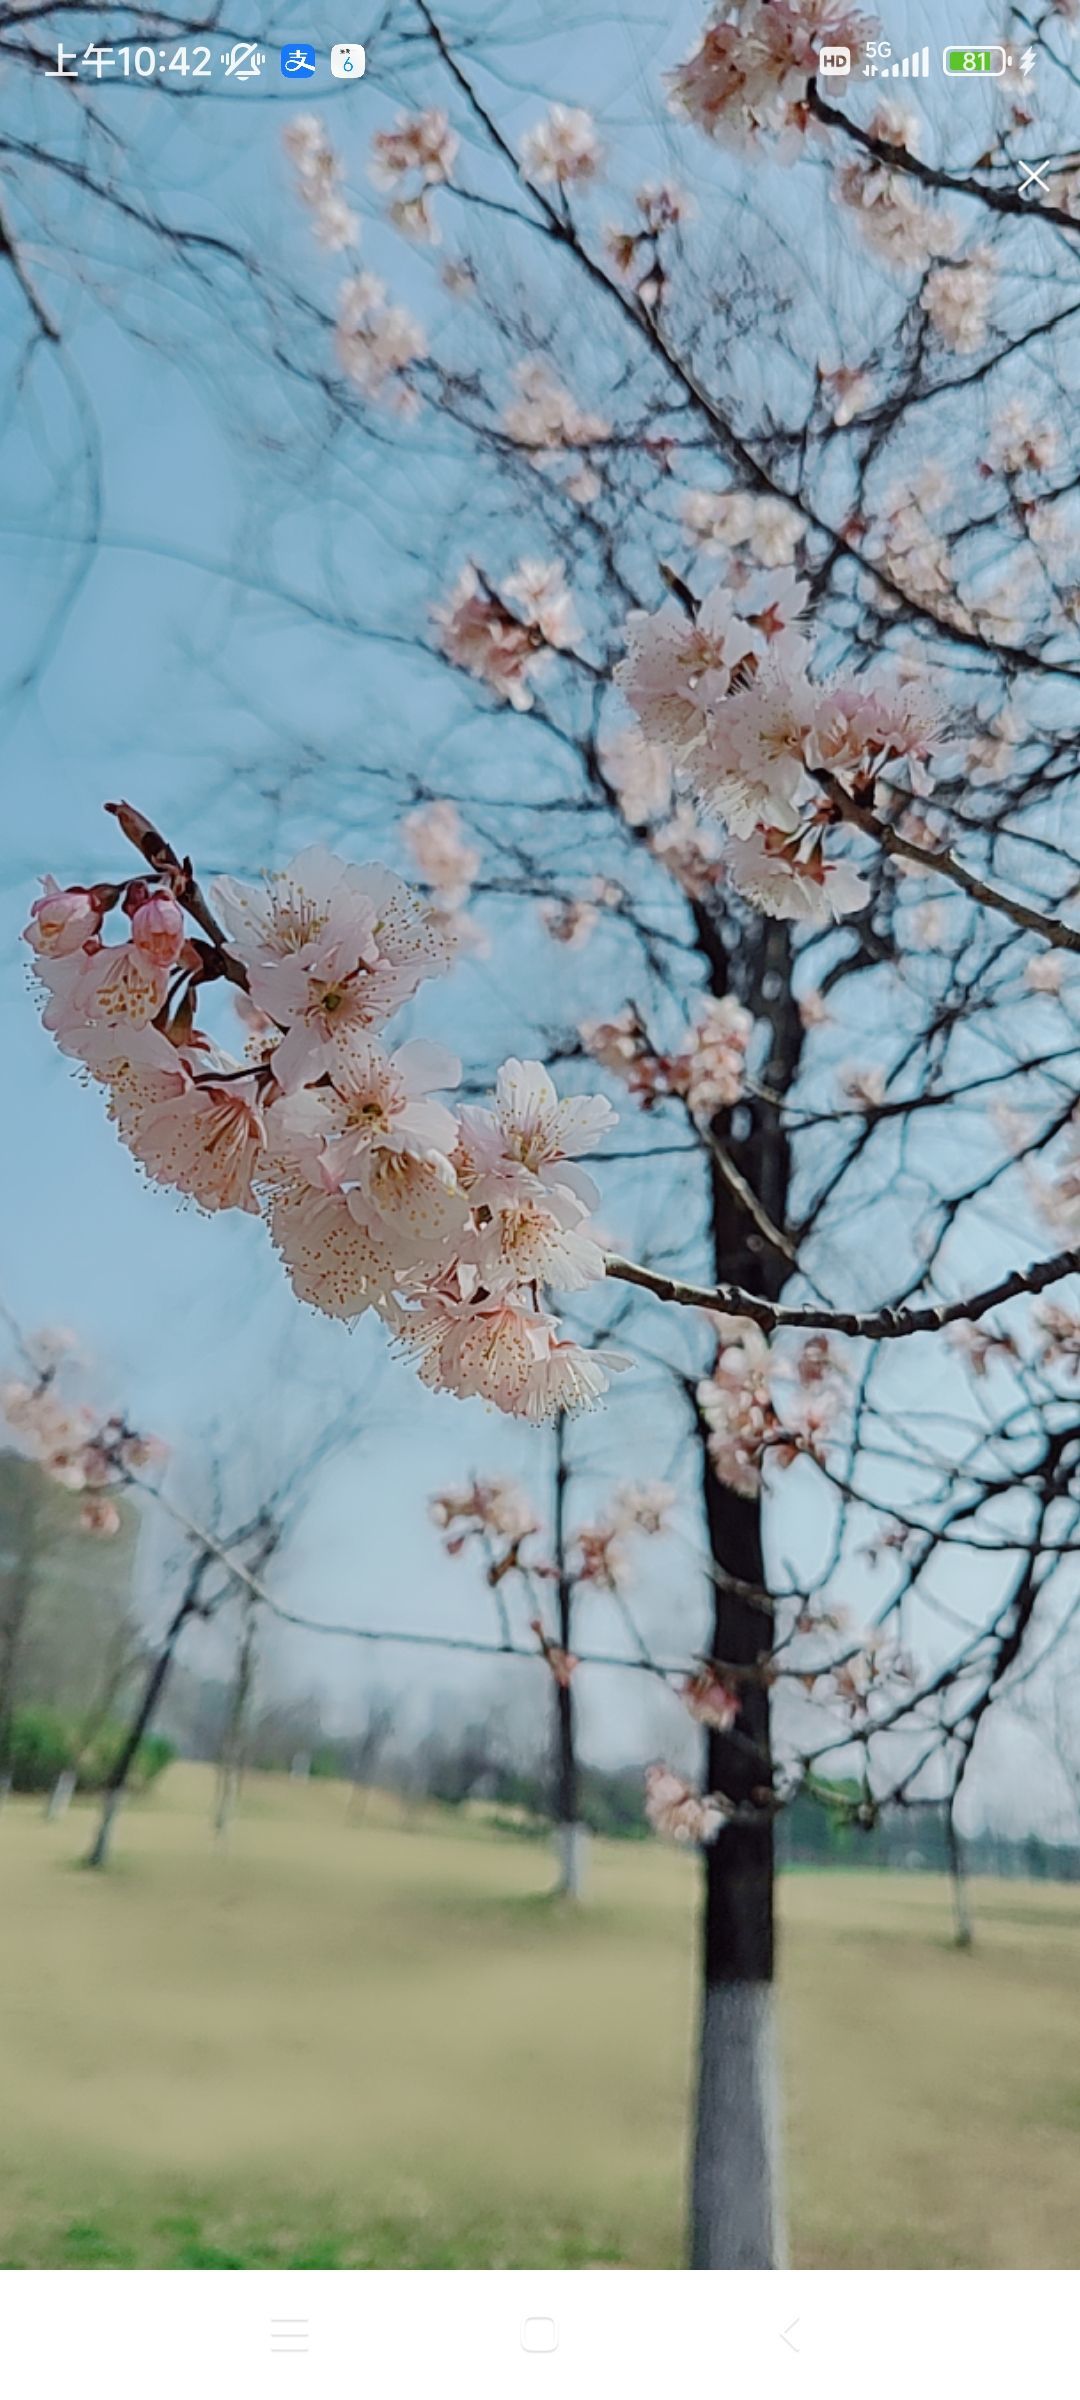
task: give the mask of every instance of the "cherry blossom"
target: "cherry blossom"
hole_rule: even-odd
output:
[[[502,430],[516,443],[537,454],[537,463],[548,464],[566,451],[580,449],[605,440],[610,433],[610,422],[599,414],[582,409],[568,391],[558,382],[545,358],[537,356],[520,361],[512,371],[517,397],[506,405],[502,418]],[[578,498],[589,497],[578,489]]]
[[[1059,951],[1047,951],[1038,954],[1028,961],[1024,970],[1024,981],[1028,989],[1040,993],[1055,996],[1061,993],[1066,971],[1065,955]]]
[[[568,1689],[580,1661],[574,1654],[551,1639],[545,1630],[541,1619],[537,1617],[530,1620],[530,1629],[536,1635],[541,1651],[558,1688]]]
[[[402,833],[420,877],[434,897],[428,916],[450,958],[467,953],[483,955],[489,947],[485,929],[465,910],[480,864],[480,852],[465,840],[459,813],[452,802],[441,800],[415,807],[403,819]]]
[[[538,914],[550,939],[564,947],[581,948],[589,941],[598,921],[598,910],[595,904],[579,897],[560,900],[543,900],[538,905]]]
[[[837,198],[854,213],[859,232],[869,248],[895,269],[925,271],[935,257],[949,256],[957,242],[955,219],[925,201],[910,177],[900,167],[888,164],[867,153],[860,153],[843,161],[834,186]],[[866,127],[871,139],[918,155],[919,135],[918,119],[891,99],[878,104]]]
[[[631,1483],[617,1487],[614,1498],[614,1515],[617,1523],[650,1536],[659,1535],[666,1527],[676,1500],[675,1488],[667,1482],[656,1480],[651,1482]]]
[[[1004,475],[1016,476],[1026,472],[1043,475],[1054,464],[1059,452],[1059,431],[1051,422],[1035,423],[1025,402],[1019,398],[1010,402],[998,411],[991,426],[990,459]]]
[[[304,206],[311,210],[316,241],[330,252],[354,247],[360,236],[359,220],[340,192],[341,162],[328,137],[322,119],[313,113],[306,113],[290,121],[282,135],[283,145],[295,168],[298,194]]]
[[[840,1084],[845,1097],[861,1110],[871,1111],[880,1107],[886,1098],[887,1080],[885,1071],[882,1067],[853,1064],[841,1069]]]
[[[527,176],[540,186],[590,181],[599,171],[603,158],[603,150],[593,119],[584,108],[570,108],[556,102],[545,118],[524,136],[521,148],[522,165]]]
[[[1000,1332],[985,1324],[978,1325],[961,1322],[946,1329],[946,1338],[949,1344],[963,1359],[972,1374],[979,1380],[984,1380],[992,1363],[996,1360],[1016,1361],[1018,1354],[1017,1343],[1011,1334]]]
[[[874,383],[865,369],[843,365],[828,370],[822,363],[819,370],[821,383],[833,424],[842,428],[864,413],[872,404],[874,397]]]
[[[730,1815],[730,1807],[718,1794],[703,1795],[695,1791],[667,1765],[657,1762],[647,1768],[645,1778],[645,1812],[648,1822],[658,1834],[681,1845],[694,1844],[707,1845],[716,1839]]]
[[[687,537],[704,553],[727,552],[749,544],[754,524],[754,504],[751,495],[740,491],[715,491],[707,489],[692,489],[684,493],[680,505],[680,514]]]
[[[615,680],[633,709],[648,740],[663,744],[680,757],[707,732],[710,708],[729,694],[736,671],[759,657],[765,646],[765,636],[736,610],[733,594],[721,583],[702,602],[693,617],[674,599],[667,600],[657,612],[633,611],[625,625],[626,656],[615,669]]]
[[[22,1348],[35,1379],[12,1378],[0,1386],[0,1413],[25,1456],[33,1460],[53,1483],[83,1498],[78,1520],[83,1531],[101,1538],[111,1538],[121,1530],[121,1515],[110,1492],[130,1483],[137,1470],[162,1464],[168,1454],[165,1444],[153,1436],[135,1434],[120,1414],[101,1417],[90,1407],[67,1397],[62,1387],[65,1371],[78,1362],[73,1336],[58,1345],[47,1332],[26,1342]]]
[[[709,1428],[709,1451],[715,1473],[728,1487],[746,1497],[755,1497],[760,1489],[762,1460],[767,1441],[779,1425],[769,1387],[769,1348],[764,1336],[748,1319],[724,1320],[717,1359],[711,1376],[698,1385],[697,1403]]]
[[[724,865],[736,890],[753,905],[771,916],[823,924],[861,910],[870,900],[870,888],[848,861],[827,859],[817,839],[808,846],[793,844],[773,828],[730,841],[723,852]]]
[[[468,1164],[469,1180],[489,1204],[497,1185],[505,1184],[512,1193],[528,1193],[534,1183],[551,1194],[567,1191],[592,1208],[598,1196],[593,1181],[572,1162],[595,1145],[619,1120],[607,1100],[595,1096],[560,1099],[550,1076],[540,1064],[510,1058],[498,1071],[494,1110],[470,1106],[460,1109],[461,1142]]]
[[[504,583],[504,596],[520,608],[527,623],[536,627],[545,642],[555,649],[571,648],[580,638],[580,629],[561,562],[524,559]]]
[[[670,802],[672,773],[669,755],[663,747],[647,742],[637,725],[624,725],[601,737],[599,745],[599,759],[604,776],[615,792],[618,807],[626,822],[632,826],[644,824],[665,813]]]
[[[505,599],[468,564],[445,602],[432,609],[444,653],[452,663],[488,685],[517,711],[528,711],[534,704],[530,685],[550,661],[552,651],[576,638],[577,628],[561,565],[525,561],[507,582]],[[516,614],[509,602],[517,600],[521,613]]]
[[[352,867],[318,846],[301,854],[261,889],[221,877],[212,888],[213,903],[229,934],[231,953],[246,970],[250,997],[285,1033],[273,1056],[274,1079],[288,1091],[346,1059],[353,1044],[386,1021],[429,975],[445,970],[448,960],[444,944],[407,885],[382,866]]]
[[[106,1031],[123,1044],[128,1035],[148,1029],[165,1002],[169,983],[168,969],[159,965],[132,940],[116,944],[96,942],[75,953],[37,953],[35,972],[50,994],[43,1018],[47,1029],[54,1034],[61,1049],[81,1056],[81,1036],[88,1031]]]
[[[1041,1336],[1040,1360],[1044,1366],[1063,1369],[1075,1379],[1080,1373],[1080,1315],[1060,1303],[1045,1300],[1037,1305],[1033,1315]]]
[[[442,800],[415,807],[404,819],[402,831],[417,870],[448,911],[456,912],[467,902],[480,865],[480,852],[465,840],[459,814],[452,802]]]
[[[439,229],[429,210],[429,189],[449,180],[461,145],[445,111],[434,107],[412,114],[400,113],[393,128],[377,130],[372,139],[369,176],[377,188],[396,194],[388,213],[398,230],[411,237],[432,242],[440,240]],[[414,188],[401,190],[411,182]]]
[[[79,1521],[81,1529],[102,1538],[111,1538],[119,1532],[122,1520],[116,1503],[104,1494],[94,1492],[84,1500],[79,1511]]]
[[[649,828],[649,847],[652,854],[691,900],[706,900],[724,878],[723,843],[717,825],[699,821],[689,803],[680,801],[663,824]]]
[[[156,872],[125,886],[97,887],[93,931],[77,949],[66,948],[69,925],[88,926],[83,907],[54,909],[59,886],[47,886],[55,933],[33,915],[27,933],[50,1031],[104,1089],[109,1116],[145,1174],[211,1211],[229,1208],[263,1216],[297,1298],[347,1322],[374,1309],[426,1382],[539,1423],[562,1409],[593,1406],[628,1359],[565,1338],[545,1293],[580,1290],[606,1274],[606,1255],[589,1222],[599,1194],[578,1160],[617,1120],[603,1097],[560,1097],[542,1064],[510,1058],[499,1071],[493,1107],[448,1105],[461,1065],[442,1045],[418,1038],[390,1048],[381,1033],[426,978],[446,971],[454,953],[431,909],[402,879],[378,864],[355,866],[316,845],[258,884],[221,876],[205,903],[183,865],[139,814],[121,803],[114,812]],[[415,813],[410,837],[445,897],[458,898],[476,866],[449,804]],[[255,1020],[246,1064],[229,1057],[195,1022],[201,987],[226,978]],[[106,939],[106,910],[119,904],[132,923],[131,939]],[[184,938],[185,905],[202,931],[198,944]],[[549,580],[535,605],[559,604]]]
[[[32,903],[30,921],[23,935],[38,955],[57,957],[70,956],[85,948],[98,935],[104,912],[104,902],[84,887],[62,888],[50,874],[43,878],[43,894]]]
[[[393,407],[400,415],[413,415],[419,403],[416,386],[407,371],[427,356],[426,334],[410,312],[399,304],[388,301],[386,286],[379,277],[367,272],[346,278],[339,288],[335,340],[341,369],[366,397]]]
[[[736,1722],[741,1704],[738,1688],[725,1676],[707,1665],[701,1671],[686,1680],[681,1687],[680,1696],[690,1715],[698,1723],[711,1730],[728,1733]]]
[[[988,330],[988,314],[995,290],[996,273],[991,253],[980,251],[953,265],[936,267],[928,276],[921,297],[921,304],[939,338],[948,349],[963,355],[977,351],[983,346]]]
[[[594,1406],[608,1386],[609,1376],[631,1363],[618,1354],[603,1350],[588,1352],[572,1341],[559,1340],[554,1319],[513,1292],[467,1300],[447,1285],[422,1294],[417,1307],[402,1318],[398,1345],[416,1359],[421,1381],[462,1398],[479,1397],[509,1414],[540,1423],[560,1413]]]
[[[630,285],[647,308],[656,308],[665,296],[668,275],[663,260],[662,237],[698,214],[696,204],[690,195],[669,179],[643,183],[633,197],[638,222],[631,227],[607,226],[604,235],[605,247],[618,279]]]
[[[818,73],[818,49],[824,45],[840,44],[856,51],[877,31],[875,21],[838,0],[729,0],[719,0],[691,57],[666,77],[672,107],[712,139],[740,150],[752,145],[764,135],[783,134],[791,141],[803,138],[809,122],[806,104],[811,81]]]
[[[542,1530],[533,1504],[524,1489],[510,1478],[475,1479],[469,1487],[434,1494],[428,1508],[432,1520],[447,1537],[445,1547],[455,1556],[469,1540],[489,1536],[500,1544],[510,1544],[516,1551],[524,1541]]]
[[[236,1071],[235,1062],[219,1061],[222,1080],[213,1080],[213,1066],[200,1066],[197,1074],[187,1060],[174,1053],[175,1069],[166,1073],[150,1068],[112,1079],[108,1112],[121,1137],[147,1175],[183,1193],[208,1213],[231,1207],[257,1213],[252,1180],[265,1142],[264,1115],[250,1089],[228,1079]]]

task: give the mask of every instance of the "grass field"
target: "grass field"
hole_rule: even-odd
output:
[[[77,1871],[89,1824],[81,1810],[49,1827],[38,1804],[12,1803],[0,1819],[0,2264],[8,2266],[669,2266],[679,2263],[695,1902],[693,1862],[650,1845],[596,1846],[588,1903],[576,1916],[545,1896],[551,1870],[545,1847],[434,1812],[405,1823],[397,1807],[376,1797],[358,1822],[341,1786],[252,1779],[227,1850],[209,1836],[210,1773],[179,1766],[120,1824],[117,1863],[106,1879]],[[820,2267],[1077,2267],[1080,2250],[1080,1895],[1049,1886],[977,1885],[977,1944],[969,1955],[951,1948],[946,1889],[932,1878],[796,1873],[782,1887],[784,2048],[793,2262]]]

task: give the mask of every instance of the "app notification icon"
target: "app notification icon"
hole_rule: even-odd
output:
[[[330,56],[331,73],[335,78],[357,80],[364,74],[366,63],[365,47],[357,43],[340,43],[332,46]]]

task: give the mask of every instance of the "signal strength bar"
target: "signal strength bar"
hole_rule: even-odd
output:
[[[886,68],[879,70],[880,74],[895,77],[911,77],[930,76],[930,53],[928,45],[920,52],[912,54]]]

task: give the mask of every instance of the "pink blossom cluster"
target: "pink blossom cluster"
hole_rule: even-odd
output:
[[[620,813],[629,825],[636,827],[666,815],[671,802],[672,776],[670,759],[665,747],[646,741],[637,725],[623,724],[604,734],[599,742],[599,761],[604,777],[613,790]]]
[[[732,884],[751,904],[772,915],[825,922],[865,906],[869,889],[849,861],[832,857],[825,838],[837,815],[828,785],[871,798],[881,769],[902,762],[914,789],[929,789],[927,766],[937,715],[923,686],[872,675],[821,683],[812,674],[812,642],[798,627],[809,591],[789,569],[721,582],[690,609],[670,598],[656,612],[633,611],[625,626],[626,654],[614,674],[648,741],[666,747],[676,780],[728,829],[721,862]]]
[[[1074,1379],[1080,1376],[1080,1315],[1059,1302],[1041,1302],[1033,1313],[1041,1339],[1039,1356],[1041,1364],[1047,1368],[1064,1370]]]
[[[535,465],[547,470],[564,462],[567,453],[579,453],[607,440],[611,432],[610,421],[598,413],[584,410],[558,380],[543,356],[533,356],[520,361],[512,371],[516,395],[505,407],[500,424],[509,439],[531,453]],[[589,504],[600,490],[600,479],[593,465],[580,458],[572,461],[572,474],[563,482],[567,494],[582,504]]]
[[[705,554],[745,553],[748,559],[766,568],[791,567],[805,532],[805,522],[799,511],[778,495],[693,487],[684,493],[679,507],[686,538]]]
[[[936,266],[926,278],[920,303],[943,347],[963,356],[979,351],[987,339],[989,312],[996,288],[996,269],[991,252],[980,249],[953,264]]]
[[[738,1719],[741,1703],[739,1689],[732,1679],[707,1662],[704,1666],[681,1685],[680,1696],[693,1720],[707,1729],[722,1732],[730,1731]]]
[[[880,1708],[890,1707],[914,1678],[914,1667],[909,1655],[883,1635],[874,1634],[867,1639],[862,1649],[834,1665],[828,1672],[829,1687],[853,1723],[864,1723]]]
[[[431,609],[442,649],[449,661],[484,683],[519,712],[533,707],[532,683],[544,672],[556,651],[572,647],[581,634],[561,563],[524,559],[498,590],[469,562],[445,601]]]
[[[305,113],[290,120],[282,135],[283,145],[295,169],[299,198],[312,213],[314,236],[321,246],[331,252],[352,248],[360,238],[359,220],[341,192],[342,163],[328,136],[322,119],[316,113]]]
[[[482,928],[467,912],[467,905],[480,865],[480,852],[466,840],[459,812],[451,801],[437,800],[417,806],[406,815],[401,829],[418,875],[432,896],[431,919],[453,955],[485,953],[488,940]]]
[[[408,310],[388,298],[387,287],[379,277],[366,270],[346,278],[339,287],[335,336],[338,359],[344,373],[365,397],[390,407],[398,416],[413,417],[419,408],[419,392],[409,371],[428,355],[425,332]]]
[[[212,887],[212,916],[189,875],[144,820],[125,806],[114,812],[156,872],[121,886],[60,890],[50,879],[26,930],[53,1037],[103,1087],[109,1116],[147,1175],[214,1211],[229,1207],[263,1215],[296,1295],[330,1316],[351,1320],[374,1309],[427,1384],[532,1420],[595,1403],[623,1358],[564,1339],[544,1293],[581,1290],[605,1274],[605,1257],[589,1223],[598,1193],[577,1161],[617,1120],[604,1098],[560,1098],[542,1065],[509,1059],[499,1071],[493,1107],[450,1107],[441,1096],[460,1079],[459,1063],[442,1045],[418,1039],[387,1048],[385,1029],[426,978],[446,971],[451,953],[429,910],[404,881],[380,865],[357,867],[316,846],[256,886],[225,876]],[[242,989],[264,1022],[244,1063],[222,1051],[194,1021],[201,990],[224,977]],[[105,918],[118,907],[126,925],[122,940],[105,938]],[[191,910],[203,937],[186,935],[184,909]]]
[[[717,1838],[731,1814],[730,1806],[719,1794],[699,1794],[666,1764],[657,1761],[646,1769],[646,1792],[645,1811],[648,1822],[660,1836],[682,1845],[708,1845]]]
[[[388,211],[390,221],[407,237],[433,243],[440,241],[439,228],[429,209],[431,189],[449,181],[461,145],[445,111],[433,106],[417,113],[400,113],[393,128],[376,130],[372,141],[369,168],[370,179],[377,188],[393,194]]]
[[[443,1534],[446,1555],[458,1557],[472,1541],[481,1543],[489,1556],[489,1581],[496,1584],[513,1567],[522,1566],[522,1545],[541,1531],[541,1523],[529,1498],[520,1485],[509,1478],[474,1479],[470,1485],[459,1490],[451,1489],[434,1495],[429,1505],[429,1516]]]
[[[984,1381],[994,1360],[1016,1363],[1020,1355],[1017,1341],[1011,1333],[995,1329],[987,1324],[960,1322],[947,1328],[946,1337],[949,1347],[956,1351],[976,1379]]]
[[[521,163],[527,177],[539,186],[560,186],[591,181],[598,173],[603,162],[603,148],[593,118],[586,109],[556,103],[542,120],[525,135],[521,148]]]
[[[990,464],[1004,475],[1015,476],[1025,473],[1042,476],[1054,465],[1059,454],[1060,440],[1058,427],[1047,419],[1036,422],[1024,400],[1018,397],[1003,405],[995,415],[991,428]]]
[[[671,106],[713,140],[741,150],[767,135],[785,135],[789,141],[803,139],[810,122],[808,100],[810,85],[818,72],[818,51],[824,45],[842,45],[856,52],[876,30],[876,22],[841,0],[729,0],[719,0],[691,57],[667,77]]]
[[[669,277],[663,261],[662,237],[697,216],[697,206],[693,198],[668,178],[644,183],[634,195],[635,223],[629,227],[608,226],[605,231],[605,247],[619,280],[628,284],[646,308],[656,308],[664,301]]]
[[[137,1434],[118,1413],[101,1418],[94,1410],[65,1396],[59,1388],[64,1356],[46,1335],[27,1347],[30,1358],[43,1360],[33,1379],[13,1378],[0,1385],[0,1413],[26,1456],[40,1465],[50,1480],[83,1499],[79,1519],[82,1530],[107,1539],[120,1531],[121,1516],[112,1493],[130,1481],[135,1473],[161,1465],[167,1455],[166,1446],[154,1436]]]
[[[546,899],[538,903],[538,914],[548,938],[560,946],[573,949],[583,948],[590,940],[599,920],[599,907],[603,902],[579,896],[556,899]],[[600,881],[600,894],[608,888]]]
[[[627,1538],[638,1534],[651,1539],[665,1531],[676,1497],[673,1487],[664,1482],[631,1483],[617,1488],[610,1507],[593,1522],[577,1528],[568,1569],[574,1586],[589,1585],[614,1593],[621,1591],[629,1580],[632,1565]]]
[[[821,1461],[841,1403],[842,1377],[826,1340],[813,1335],[793,1356],[775,1356],[763,1332],[747,1318],[716,1318],[720,1336],[717,1358],[710,1376],[697,1386],[697,1401],[709,1430],[709,1452],[718,1480],[748,1499],[759,1494],[766,1458],[782,1470],[803,1455]],[[784,1379],[789,1387],[781,1414],[773,1394],[773,1377]]]
[[[644,1110],[668,1097],[680,1098],[696,1121],[706,1122],[720,1110],[733,1107],[743,1095],[746,1054],[753,1028],[752,1016],[731,994],[718,999],[704,998],[684,1046],[668,1053],[654,1047],[636,1010],[630,1005],[612,1020],[581,1025],[582,1044],[590,1056],[625,1083]]]
[[[959,234],[954,217],[930,204],[903,165],[890,163],[862,150],[843,161],[834,186],[837,199],[852,212],[866,246],[891,267],[925,273],[934,259],[951,255]],[[916,155],[918,148],[918,119],[893,100],[881,101],[868,121],[867,131],[873,141]]]

